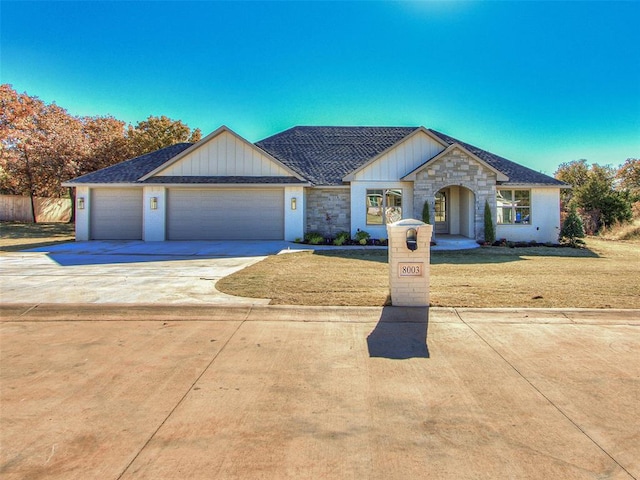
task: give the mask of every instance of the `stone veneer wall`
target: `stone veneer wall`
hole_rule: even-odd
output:
[[[351,225],[350,210],[350,189],[348,188],[313,188],[307,189],[306,202],[306,225],[305,232],[318,232],[327,237],[333,237],[337,232],[344,231],[350,232]],[[327,213],[331,218],[330,222],[327,222]]]
[[[472,191],[475,195],[474,212],[475,240],[484,240],[484,210],[485,200],[489,203],[494,219],[496,218],[496,174],[458,149],[454,149],[452,152],[432,163],[427,164],[424,169],[416,174],[416,179],[414,183],[414,218],[422,218],[422,210],[425,200],[429,200],[431,213],[433,217],[435,194],[441,189],[450,186],[462,186]]]

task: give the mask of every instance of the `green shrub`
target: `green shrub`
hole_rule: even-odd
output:
[[[560,232],[560,240],[567,240],[571,246],[575,248],[584,243],[581,239],[585,237],[585,235],[583,223],[580,217],[577,213],[575,206],[572,206],[569,213],[565,219]]]
[[[309,232],[305,234],[305,240],[308,244],[315,245],[319,244],[323,242],[324,242],[324,236],[317,232]]]
[[[488,201],[485,201],[484,214],[484,225],[485,233],[484,235],[485,239],[485,243],[492,245],[495,241],[495,232],[493,222],[492,213]]]
[[[340,246],[347,242],[350,238],[350,233],[345,231],[341,231],[336,234],[336,236],[333,241],[333,245]]]
[[[362,245],[366,245],[370,237],[370,235],[368,232],[364,231],[358,229],[354,238],[358,243]]]
[[[422,215],[422,221],[427,224],[431,224],[430,217],[430,211],[429,202],[425,201],[423,206]]]

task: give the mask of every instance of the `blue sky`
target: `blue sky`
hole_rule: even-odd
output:
[[[560,163],[585,158],[591,162],[616,165],[640,154],[640,2],[506,2],[161,2],[90,1],[80,2],[17,2],[1,0],[0,81],[49,102],[53,101],[77,115],[112,115],[133,124],[151,115],[166,115],[209,133],[223,123],[253,142],[294,125],[424,125],[551,175]]]

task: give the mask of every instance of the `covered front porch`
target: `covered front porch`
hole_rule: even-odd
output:
[[[463,186],[455,186],[451,185],[443,188],[437,191],[433,200],[433,211],[434,237],[438,238],[444,236],[456,236],[476,240],[475,215],[475,196],[474,192]]]

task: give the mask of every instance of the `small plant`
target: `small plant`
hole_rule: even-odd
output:
[[[370,235],[368,232],[364,231],[358,229],[354,237],[357,242],[362,245],[366,245],[370,237]]]
[[[495,232],[494,228],[492,215],[490,207],[487,200],[486,202],[485,200],[484,215],[485,242],[485,243],[491,245],[495,242]]]
[[[563,223],[560,233],[560,239],[568,241],[569,245],[574,248],[585,243],[581,239],[585,237],[585,235],[583,223],[580,217],[577,213],[575,206],[572,206],[570,211]]]
[[[305,236],[305,241],[309,244],[313,245],[317,245],[323,242],[324,242],[324,238],[320,233],[316,232],[308,232]]]
[[[430,211],[429,202],[425,201],[423,206],[422,215],[422,221],[427,224],[431,224],[430,217]]]
[[[342,231],[337,233],[335,239],[334,237],[333,244],[336,246],[340,246],[347,242],[350,238],[350,233],[348,232]]]
[[[298,237],[294,239],[294,243],[302,243],[302,239],[299,237]]]

